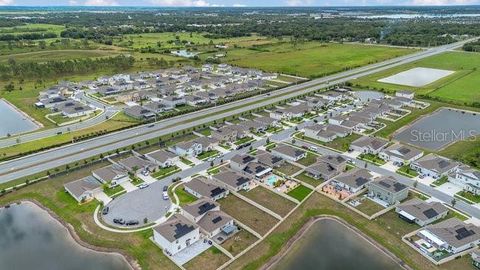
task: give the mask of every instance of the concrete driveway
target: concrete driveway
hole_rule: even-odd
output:
[[[116,198],[106,205],[110,208],[109,214],[103,216],[104,222],[112,226],[121,227],[120,225],[112,223],[114,218],[121,218],[126,221],[133,220],[139,220],[139,225],[130,227],[138,227],[144,225],[144,218],[148,218],[148,223],[153,222],[164,216],[171,207],[171,200],[164,200],[162,196],[164,186],[172,183],[168,180],[154,182],[147,188],[133,191]]]

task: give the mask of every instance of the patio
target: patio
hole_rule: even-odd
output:
[[[183,265],[194,258],[202,253],[211,247],[211,244],[208,243],[209,239],[201,239],[193,244],[172,256],[169,257],[178,265]]]
[[[322,187],[322,191],[327,194],[336,198],[339,200],[342,200],[350,196],[351,194],[350,192],[336,185],[329,183]]]

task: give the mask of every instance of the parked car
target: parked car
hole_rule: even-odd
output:
[[[125,223],[125,221],[121,218],[117,218],[113,219],[113,221],[115,224],[124,225]]]
[[[168,192],[164,191],[163,194],[163,199],[165,200],[169,200]]]
[[[163,186],[163,192],[165,192],[169,189],[168,188],[167,186]]]
[[[150,184],[143,183],[138,186],[140,190],[141,189],[144,189],[150,186],[148,185]]]
[[[309,149],[310,150],[316,152],[317,152],[318,148],[314,146],[310,146]]]
[[[107,215],[109,212],[109,207],[107,206],[102,209],[102,213],[103,215]]]
[[[155,124],[150,124],[149,123],[148,128],[151,128],[155,126]]]
[[[125,225],[129,226],[138,225],[139,223],[139,221],[137,220],[130,220],[126,222]]]

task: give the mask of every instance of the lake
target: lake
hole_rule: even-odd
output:
[[[430,150],[439,150],[454,142],[467,139],[472,136],[478,136],[480,133],[480,116],[478,113],[474,113],[443,108],[419,120],[407,128],[398,133],[394,137],[395,139],[409,144]]]
[[[12,135],[32,131],[38,129],[37,125],[19,112],[9,104],[2,99],[0,99],[0,137],[5,137],[9,134]]]
[[[44,210],[32,203],[25,202],[19,205],[13,205],[9,208],[0,208],[0,269],[31,270],[78,270],[85,269],[108,270],[127,270],[131,269],[122,255],[115,254],[111,254],[94,251],[80,246],[72,237],[66,228],[60,223],[52,217]]]
[[[364,239],[336,220],[322,219],[314,223],[308,230],[292,247],[287,253],[273,268],[276,270],[294,270],[298,269],[307,270],[335,270],[340,269],[371,270],[390,270],[403,269],[394,261]]]
[[[388,77],[377,80],[380,82],[401,85],[416,87],[422,87],[432,83],[440,79],[450,75],[454,73],[454,71],[437,69],[420,67],[416,67],[396,74]]]

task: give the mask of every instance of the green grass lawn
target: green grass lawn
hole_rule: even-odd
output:
[[[431,183],[431,186],[436,186],[434,187],[440,186],[448,182],[448,177],[446,176],[441,177],[440,179],[438,179]]]
[[[369,216],[370,216],[380,211],[385,209],[385,208],[378,204],[374,202],[367,198],[366,198],[361,202],[362,203],[355,208],[362,212]]]
[[[275,169],[276,172],[280,172],[280,173],[285,175],[290,176],[302,170],[303,169],[293,164],[286,162],[283,165]]]
[[[382,165],[386,163],[386,162],[377,155],[369,154],[361,154],[357,157],[360,159],[377,165]]]
[[[180,161],[185,164],[192,167],[194,166],[194,163],[186,158],[184,157],[180,157]]]
[[[467,191],[461,191],[456,194],[455,193],[455,197],[462,197],[475,203],[480,203],[480,195],[476,195]]]
[[[197,131],[199,133],[205,136],[209,136],[211,135],[211,131],[213,131],[209,128],[207,128]]]
[[[247,136],[247,137],[242,138],[236,141],[235,142],[234,144],[238,146],[254,141],[254,138],[250,137]]]
[[[179,205],[182,206],[193,202],[197,200],[197,198],[184,190],[184,186],[182,185],[180,185],[175,188],[175,194],[178,196],[179,200]]]
[[[116,186],[111,188],[105,187],[103,190],[105,194],[111,197],[116,194],[122,192],[126,190],[121,186],[119,185]]]
[[[469,103],[480,100],[480,71],[478,68],[480,65],[480,54],[476,54],[460,52],[447,52],[442,54],[430,57],[411,63],[397,67],[368,76],[350,81],[355,85],[378,89],[382,89],[389,92],[405,89],[405,86],[383,83],[376,81],[382,78],[416,67],[422,67],[442,69],[456,71],[455,73],[423,87],[408,87],[409,90],[413,90],[417,93],[426,95],[449,102]]]
[[[0,55],[0,64],[6,64],[10,59],[14,59],[17,63],[26,62],[35,62],[58,61],[75,60],[89,58],[96,58],[114,56],[119,54],[119,52],[111,50],[46,50],[42,51],[29,52],[7,55]]]
[[[255,68],[267,71],[283,73],[313,78],[318,77],[384,60],[413,52],[413,50],[407,49],[347,44],[343,44],[312,42],[307,42],[294,45],[291,43],[278,43],[259,46],[252,48],[241,48],[228,51],[226,58],[227,62],[238,66]]]
[[[455,143],[440,151],[439,154],[446,157],[456,160],[469,165],[478,169],[480,169],[480,137],[478,137],[474,140],[470,140],[460,141]]]
[[[169,166],[171,167],[161,168],[159,169],[151,175],[153,177],[157,179],[161,179],[166,177],[177,172],[181,171],[181,169],[179,167],[175,166]]]
[[[295,178],[303,182],[311,185],[315,187],[322,183],[323,181],[323,179],[316,179],[310,176],[305,172],[301,172],[303,173],[297,175]]]
[[[309,137],[305,136],[304,137],[304,133],[297,133],[294,137],[298,139],[299,139],[313,143],[321,146],[325,146],[339,151],[344,152],[348,150],[352,142],[361,137],[361,135],[355,133],[343,138],[337,138],[330,142],[325,143]]]
[[[417,176],[418,176],[418,172],[412,169],[411,169],[409,165],[405,165],[401,167],[396,171],[396,172],[403,175],[408,177],[413,178]]]
[[[302,201],[312,192],[312,189],[302,185],[300,185],[295,188],[286,194],[296,199],[301,202]]]
[[[197,156],[197,158],[203,161],[209,159],[211,157],[217,156],[221,153],[217,150],[212,150],[210,151],[202,152],[201,154]]]
[[[307,152],[307,156],[306,157],[301,159],[298,161],[296,162],[298,163],[305,166],[309,166],[313,164],[317,161],[317,155],[313,154],[309,152]]]
[[[248,191],[241,192],[242,195],[254,201],[276,213],[282,216],[286,216],[296,205],[295,203],[289,200],[262,186],[258,186]]]

